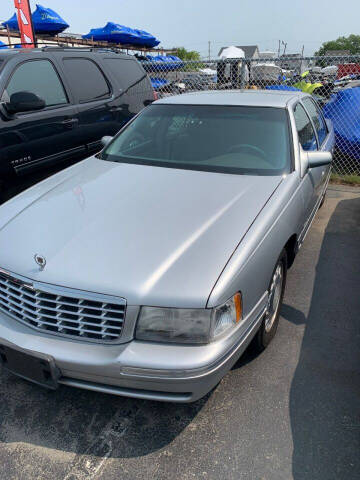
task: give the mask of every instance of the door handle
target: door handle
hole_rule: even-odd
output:
[[[114,107],[110,107],[109,110],[111,112],[118,112],[123,110],[124,109],[120,106],[112,106]]]
[[[71,119],[67,119],[62,121],[61,124],[66,127],[68,128],[72,128],[73,127],[77,124],[78,124],[79,120],[77,118],[73,118]]]

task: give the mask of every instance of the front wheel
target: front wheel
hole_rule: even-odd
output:
[[[321,202],[319,206],[319,209],[322,208],[322,207],[324,204],[326,197],[326,191],[323,195]]]
[[[273,272],[268,291],[269,294],[265,314],[260,328],[254,338],[253,345],[257,351],[261,352],[267,347],[275,335],[276,333],[279,321],[280,311],[285,289],[287,268],[287,255],[285,250],[283,250],[280,256]]]

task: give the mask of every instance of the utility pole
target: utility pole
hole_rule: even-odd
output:
[[[302,48],[301,59],[300,70],[300,74],[304,73],[303,72],[304,58],[304,44]]]
[[[279,42],[278,45],[278,59],[280,56],[281,42],[281,40],[277,41]]]
[[[210,63],[211,57],[211,41],[209,41],[208,44],[208,59]]]
[[[287,46],[287,42],[282,41],[282,43],[284,46],[283,56],[285,56],[285,54]]]

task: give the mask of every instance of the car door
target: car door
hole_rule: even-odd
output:
[[[70,101],[58,71],[50,57],[43,56],[29,59],[17,63],[7,71],[5,85],[1,94],[2,107],[1,111],[2,121],[0,138],[1,152],[1,165],[6,164],[18,174],[24,173],[32,169],[39,168],[45,164],[54,163],[77,153],[84,148],[78,144],[76,133],[77,121],[75,107]],[[6,112],[6,103],[10,101],[11,95],[23,91],[31,92],[43,99],[45,103],[45,109],[11,115]]]
[[[304,211],[304,216],[303,220],[304,226],[304,233],[306,232],[307,226],[316,210],[319,186],[321,181],[321,173],[318,167],[307,170],[304,175],[301,186],[303,199]],[[313,151],[318,149],[317,136],[313,125],[303,105],[299,101],[295,106],[293,111],[300,148],[305,151]]]
[[[317,138],[318,150],[331,152],[333,147],[333,143],[330,137],[328,127],[320,109],[315,100],[311,97],[307,97],[302,100],[302,103],[306,110],[315,130]],[[331,169],[331,164],[311,169],[313,175],[316,181],[316,196],[318,202],[321,199],[328,182]]]
[[[68,54],[62,58],[62,68],[73,94],[77,109],[79,122],[78,129],[78,136],[89,154],[101,150],[101,138],[106,135],[114,135],[120,128],[117,121],[117,117],[118,113],[121,109],[119,100],[114,94],[112,85],[99,64],[94,58],[83,56],[77,56]]]

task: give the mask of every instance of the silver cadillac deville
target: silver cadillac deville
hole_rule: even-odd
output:
[[[159,100],[145,109],[114,138],[103,138],[105,147],[101,153],[69,168],[34,186],[0,207],[0,358],[4,368],[19,376],[53,389],[62,384],[119,395],[166,401],[191,402],[201,398],[215,386],[239,358],[251,341],[260,352],[267,346],[276,333],[287,273],[324,198],[329,178],[334,140],[333,129],[312,97],[299,92],[253,91],[219,91],[188,94]]]

